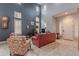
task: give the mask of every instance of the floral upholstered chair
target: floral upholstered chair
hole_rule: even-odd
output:
[[[30,41],[25,38],[27,37],[23,36],[10,36],[7,40],[10,52],[10,55],[21,56],[25,55],[27,52],[31,47]]]

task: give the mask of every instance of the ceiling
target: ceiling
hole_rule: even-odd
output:
[[[77,10],[79,7],[79,3],[42,3],[44,4],[39,4],[43,7],[45,4],[47,6],[45,16],[57,16],[55,15],[59,16],[61,13],[61,15],[65,13],[65,12],[70,13],[77,11]]]
[[[76,14],[79,13],[78,8],[73,8],[75,9],[70,9],[62,12],[55,15],[53,16],[56,17],[60,17],[72,14]]]

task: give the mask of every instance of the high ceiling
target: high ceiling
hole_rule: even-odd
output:
[[[42,6],[46,5],[47,6],[46,9],[46,14],[44,15],[49,16],[54,16],[61,13],[66,12],[68,11],[69,13],[69,9],[71,12],[71,9],[73,13],[75,9],[79,8],[79,3],[45,3],[43,4],[39,4]]]

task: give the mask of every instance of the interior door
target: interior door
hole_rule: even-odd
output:
[[[74,20],[71,18],[67,18],[63,19],[61,23],[62,23],[61,29],[62,35],[63,40],[64,39],[73,40],[74,38]]]
[[[19,12],[15,11],[14,14],[14,33],[17,34],[22,34],[22,21],[21,16],[21,12]]]
[[[14,30],[15,34],[22,34],[22,20],[19,20],[15,19],[14,22],[14,26],[15,32]]]
[[[39,33],[40,31],[40,24],[39,20],[40,22],[39,17],[36,17],[35,21],[36,23],[36,32]]]

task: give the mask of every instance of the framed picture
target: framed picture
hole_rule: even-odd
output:
[[[0,16],[0,28],[7,29],[8,28],[8,24],[9,20],[8,16]]]
[[[34,21],[31,21],[31,25],[34,25]]]

